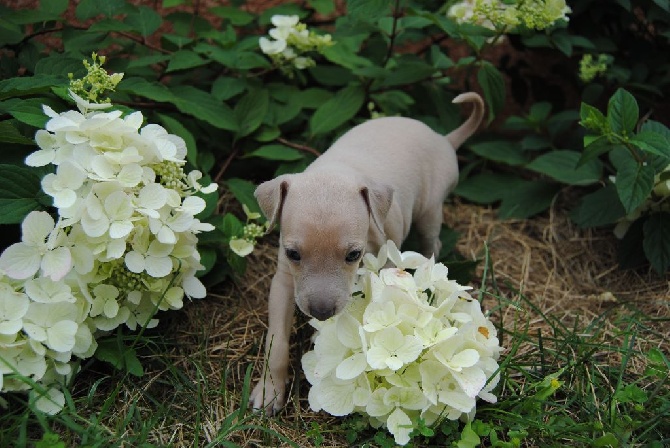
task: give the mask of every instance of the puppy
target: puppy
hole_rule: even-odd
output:
[[[471,92],[456,96],[454,103],[473,103],[472,113],[460,127],[445,136],[439,135],[418,120],[396,117],[388,117],[370,120],[350,130],[301,174],[283,175],[261,184],[254,193],[269,222],[269,228],[280,223],[281,229],[277,271],[272,280],[269,296],[269,322],[265,348],[266,362],[263,376],[252,392],[250,401],[254,408],[274,413],[284,405],[288,378],[289,338],[294,312],[294,301],[303,313],[322,321],[340,312],[348,303],[361,256],[367,251],[375,252],[390,238],[399,248],[413,223],[420,237],[421,251],[425,256],[438,255],[441,247],[439,236],[443,215],[443,202],[458,180],[458,167],[455,149],[476,131],[484,115],[484,103],[478,94]]]

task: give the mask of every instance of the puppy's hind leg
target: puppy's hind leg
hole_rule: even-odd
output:
[[[427,257],[435,256],[436,259],[439,256],[442,244],[439,237],[443,219],[442,212],[442,207],[438,206],[428,210],[421,215],[415,220],[414,225],[420,240],[420,250],[423,255]]]

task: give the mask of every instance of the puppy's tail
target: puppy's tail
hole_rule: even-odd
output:
[[[471,114],[465,122],[461,126],[449,133],[446,137],[455,150],[456,149],[461,146],[465,140],[471,136],[478,128],[484,116],[485,108],[482,98],[476,92],[467,92],[459,95],[451,102],[456,103],[472,103],[473,107]]]

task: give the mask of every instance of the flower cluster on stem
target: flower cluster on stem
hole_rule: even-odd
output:
[[[464,0],[456,3],[449,8],[447,15],[460,23],[470,23],[482,26],[496,31],[507,30],[507,31],[524,29],[529,30],[545,30],[560,21],[568,21],[568,15],[571,11],[565,0],[518,0],[514,1],[498,0]]]
[[[306,25],[300,22],[298,16],[275,15],[270,19],[274,27],[268,31],[269,38],[264,36],[259,39],[260,50],[270,57],[275,65],[291,77],[294,69],[302,70],[314,66],[316,62],[308,54],[312,52],[321,52],[325,48],[333,44],[330,34],[320,35],[308,30]]]
[[[140,111],[125,115],[100,97],[100,93],[115,86],[123,75],[107,75],[94,58],[93,64],[85,64],[89,72],[86,83],[73,80],[72,85],[79,92],[69,91],[78,109],[58,113],[46,105],[42,107],[49,119],[44,129],[37,131],[35,138],[40,149],[27,157],[26,163],[31,166],[55,166],[54,172],[42,178],[42,190],[50,196],[57,211],[56,219],[44,210],[28,213],[21,226],[23,240],[8,247],[0,256],[0,392],[31,389],[33,382],[41,386],[30,391],[37,408],[49,413],[56,413],[64,405],[64,396],[60,389],[77,369],[77,360],[92,356],[97,347],[96,338],[122,325],[132,329],[155,326],[158,322],[154,317],[157,310],[178,309],[183,306],[183,297],[203,298],[207,292],[195,273],[203,268],[197,248],[197,234],[214,228],[194,217],[205,208],[205,201],[194,193],[211,193],[217,190],[216,184],[200,186],[201,172],[184,173],[186,147],[183,139],[154,124],[146,124]]]
[[[498,359],[501,351],[495,326],[483,313],[479,302],[469,295],[467,288],[448,278],[446,266],[413,252],[400,253],[390,240],[376,256],[366,253],[352,301],[342,313],[323,322],[312,319],[309,323],[316,328],[314,348],[302,357],[302,366],[311,388],[309,394],[310,407],[315,411],[322,410],[337,416],[359,413],[367,417],[374,427],[385,426],[393,435],[396,443],[404,445],[409,442],[412,431],[418,427],[420,419],[429,426],[441,419],[474,418],[477,397],[493,403],[497,400],[492,391],[499,379]],[[385,267],[389,261],[396,267]]]

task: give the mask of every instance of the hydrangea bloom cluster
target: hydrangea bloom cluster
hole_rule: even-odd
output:
[[[543,30],[550,27],[560,20],[567,21],[568,15],[571,11],[565,0],[519,0],[515,1],[493,0],[464,0],[451,6],[448,11],[447,15],[460,23],[472,23],[498,31],[502,30],[511,31],[521,28],[532,30]]]
[[[310,57],[305,55],[311,52],[318,52],[333,44],[330,34],[320,35],[309,31],[304,23],[300,23],[297,15],[289,16],[275,15],[270,19],[275,28],[270,29],[268,33],[270,38],[264,36],[259,39],[259,44],[262,52],[268,55],[276,66],[289,75],[293,68],[301,70],[315,65],[315,61]]]
[[[584,54],[580,62],[579,78],[584,82],[589,83],[598,76],[606,72],[611,62],[612,58],[611,56],[604,54],[600,54],[595,60],[593,54]]]
[[[314,348],[302,357],[302,366],[311,388],[309,394],[310,407],[315,411],[322,410],[338,417],[356,412],[367,416],[374,427],[385,426],[393,435],[396,443],[404,445],[409,442],[411,433],[421,418],[428,426],[440,419],[474,418],[477,397],[492,403],[497,399],[491,392],[499,380],[497,361],[501,350],[494,325],[483,314],[479,303],[468,294],[468,288],[448,279],[446,266],[413,252],[400,253],[390,240],[380,251],[377,257],[366,253],[352,300],[342,313],[323,322],[313,320],[309,323],[316,328]],[[396,267],[385,267],[389,261]]]
[[[183,170],[186,147],[183,139],[154,124],[143,125],[143,116],[139,111],[125,115],[119,110],[106,111],[111,105],[90,102],[70,91],[79,109],[58,113],[46,105],[43,109],[50,119],[35,137],[39,150],[28,156],[26,163],[31,166],[55,165],[55,172],[42,178],[42,189],[53,198],[57,219],[42,210],[29,213],[22,223],[22,240],[8,247],[0,256],[0,392],[31,389],[26,377],[41,386],[30,392],[37,408],[49,413],[59,412],[65,402],[60,388],[76,370],[76,360],[91,357],[97,348],[96,338],[124,324],[133,331],[139,326],[154,327],[158,322],[154,317],[156,310],[181,309],[184,294],[195,299],[205,297],[205,288],[195,275],[202,267],[196,245],[198,232],[214,228],[194,217],[205,208],[205,201],[193,193],[214,193],[217,185],[202,187],[199,183],[202,174],[196,170],[186,174]]]

